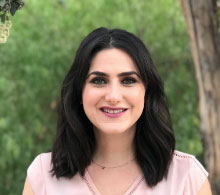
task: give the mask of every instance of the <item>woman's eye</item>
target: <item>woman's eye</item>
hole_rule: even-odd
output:
[[[106,84],[106,83],[105,79],[101,78],[95,78],[91,80],[91,83],[99,85]]]
[[[131,84],[136,83],[136,79],[132,78],[126,78],[122,80],[122,84],[128,85]]]

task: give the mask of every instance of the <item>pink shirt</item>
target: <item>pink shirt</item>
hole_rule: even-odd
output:
[[[189,154],[183,153],[175,150],[173,159],[170,166],[167,179],[164,179],[160,182],[153,188],[149,188],[145,183],[143,175],[141,175],[137,178],[124,195],[196,195],[199,190],[209,174],[207,172],[195,157]],[[28,178],[35,195],[101,195],[98,191],[89,175],[88,171],[85,172],[85,176],[81,177],[78,173],[72,179],[62,178],[58,180],[49,173],[51,169],[51,153],[44,153],[39,155],[38,155],[29,167],[27,173]],[[116,180],[116,184],[114,187],[118,186]]]

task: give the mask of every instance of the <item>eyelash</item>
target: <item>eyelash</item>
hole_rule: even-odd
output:
[[[126,78],[121,81],[126,81],[128,82],[124,83],[126,85],[133,84],[137,82],[137,80],[133,78]]]
[[[103,85],[107,84],[107,83],[106,79],[97,77],[97,78],[92,79],[90,82],[93,84],[99,85]],[[135,83],[138,81],[136,79],[129,77],[127,78],[122,79],[122,81],[121,81],[123,85],[130,85]],[[125,81],[127,82],[124,82]]]
[[[106,83],[105,79],[101,78],[95,78],[91,80],[91,83],[98,85],[105,84],[106,84]],[[105,83],[103,83],[104,80]]]

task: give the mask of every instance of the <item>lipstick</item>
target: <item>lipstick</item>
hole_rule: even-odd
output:
[[[123,115],[128,110],[127,108],[119,107],[101,107],[100,109],[103,114],[108,117],[113,118],[117,118]]]

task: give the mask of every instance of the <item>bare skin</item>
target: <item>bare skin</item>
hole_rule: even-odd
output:
[[[206,180],[200,189],[198,193],[198,195],[212,195],[211,189],[210,186],[208,179],[206,179]]]
[[[123,165],[127,162],[129,163],[124,166],[116,168],[107,168],[103,169],[99,166],[93,163],[88,167],[88,171],[91,178],[92,178],[93,182],[100,193],[106,195],[120,195],[125,193],[134,182],[141,174],[141,171],[138,165],[134,159],[133,143],[132,145],[135,130],[134,127],[129,131],[127,131],[122,134],[107,135],[99,131],[95,131],[96,138],[98,141],[97,150],[94,156],[93,161],[101,165],[108,167]],[[112,186],[117,186],[117,188],[113,188]]]
[[[34,193],[29,182],[28,178],[26,178],[26,179],[23,191],[23,195],[34,195]]]

